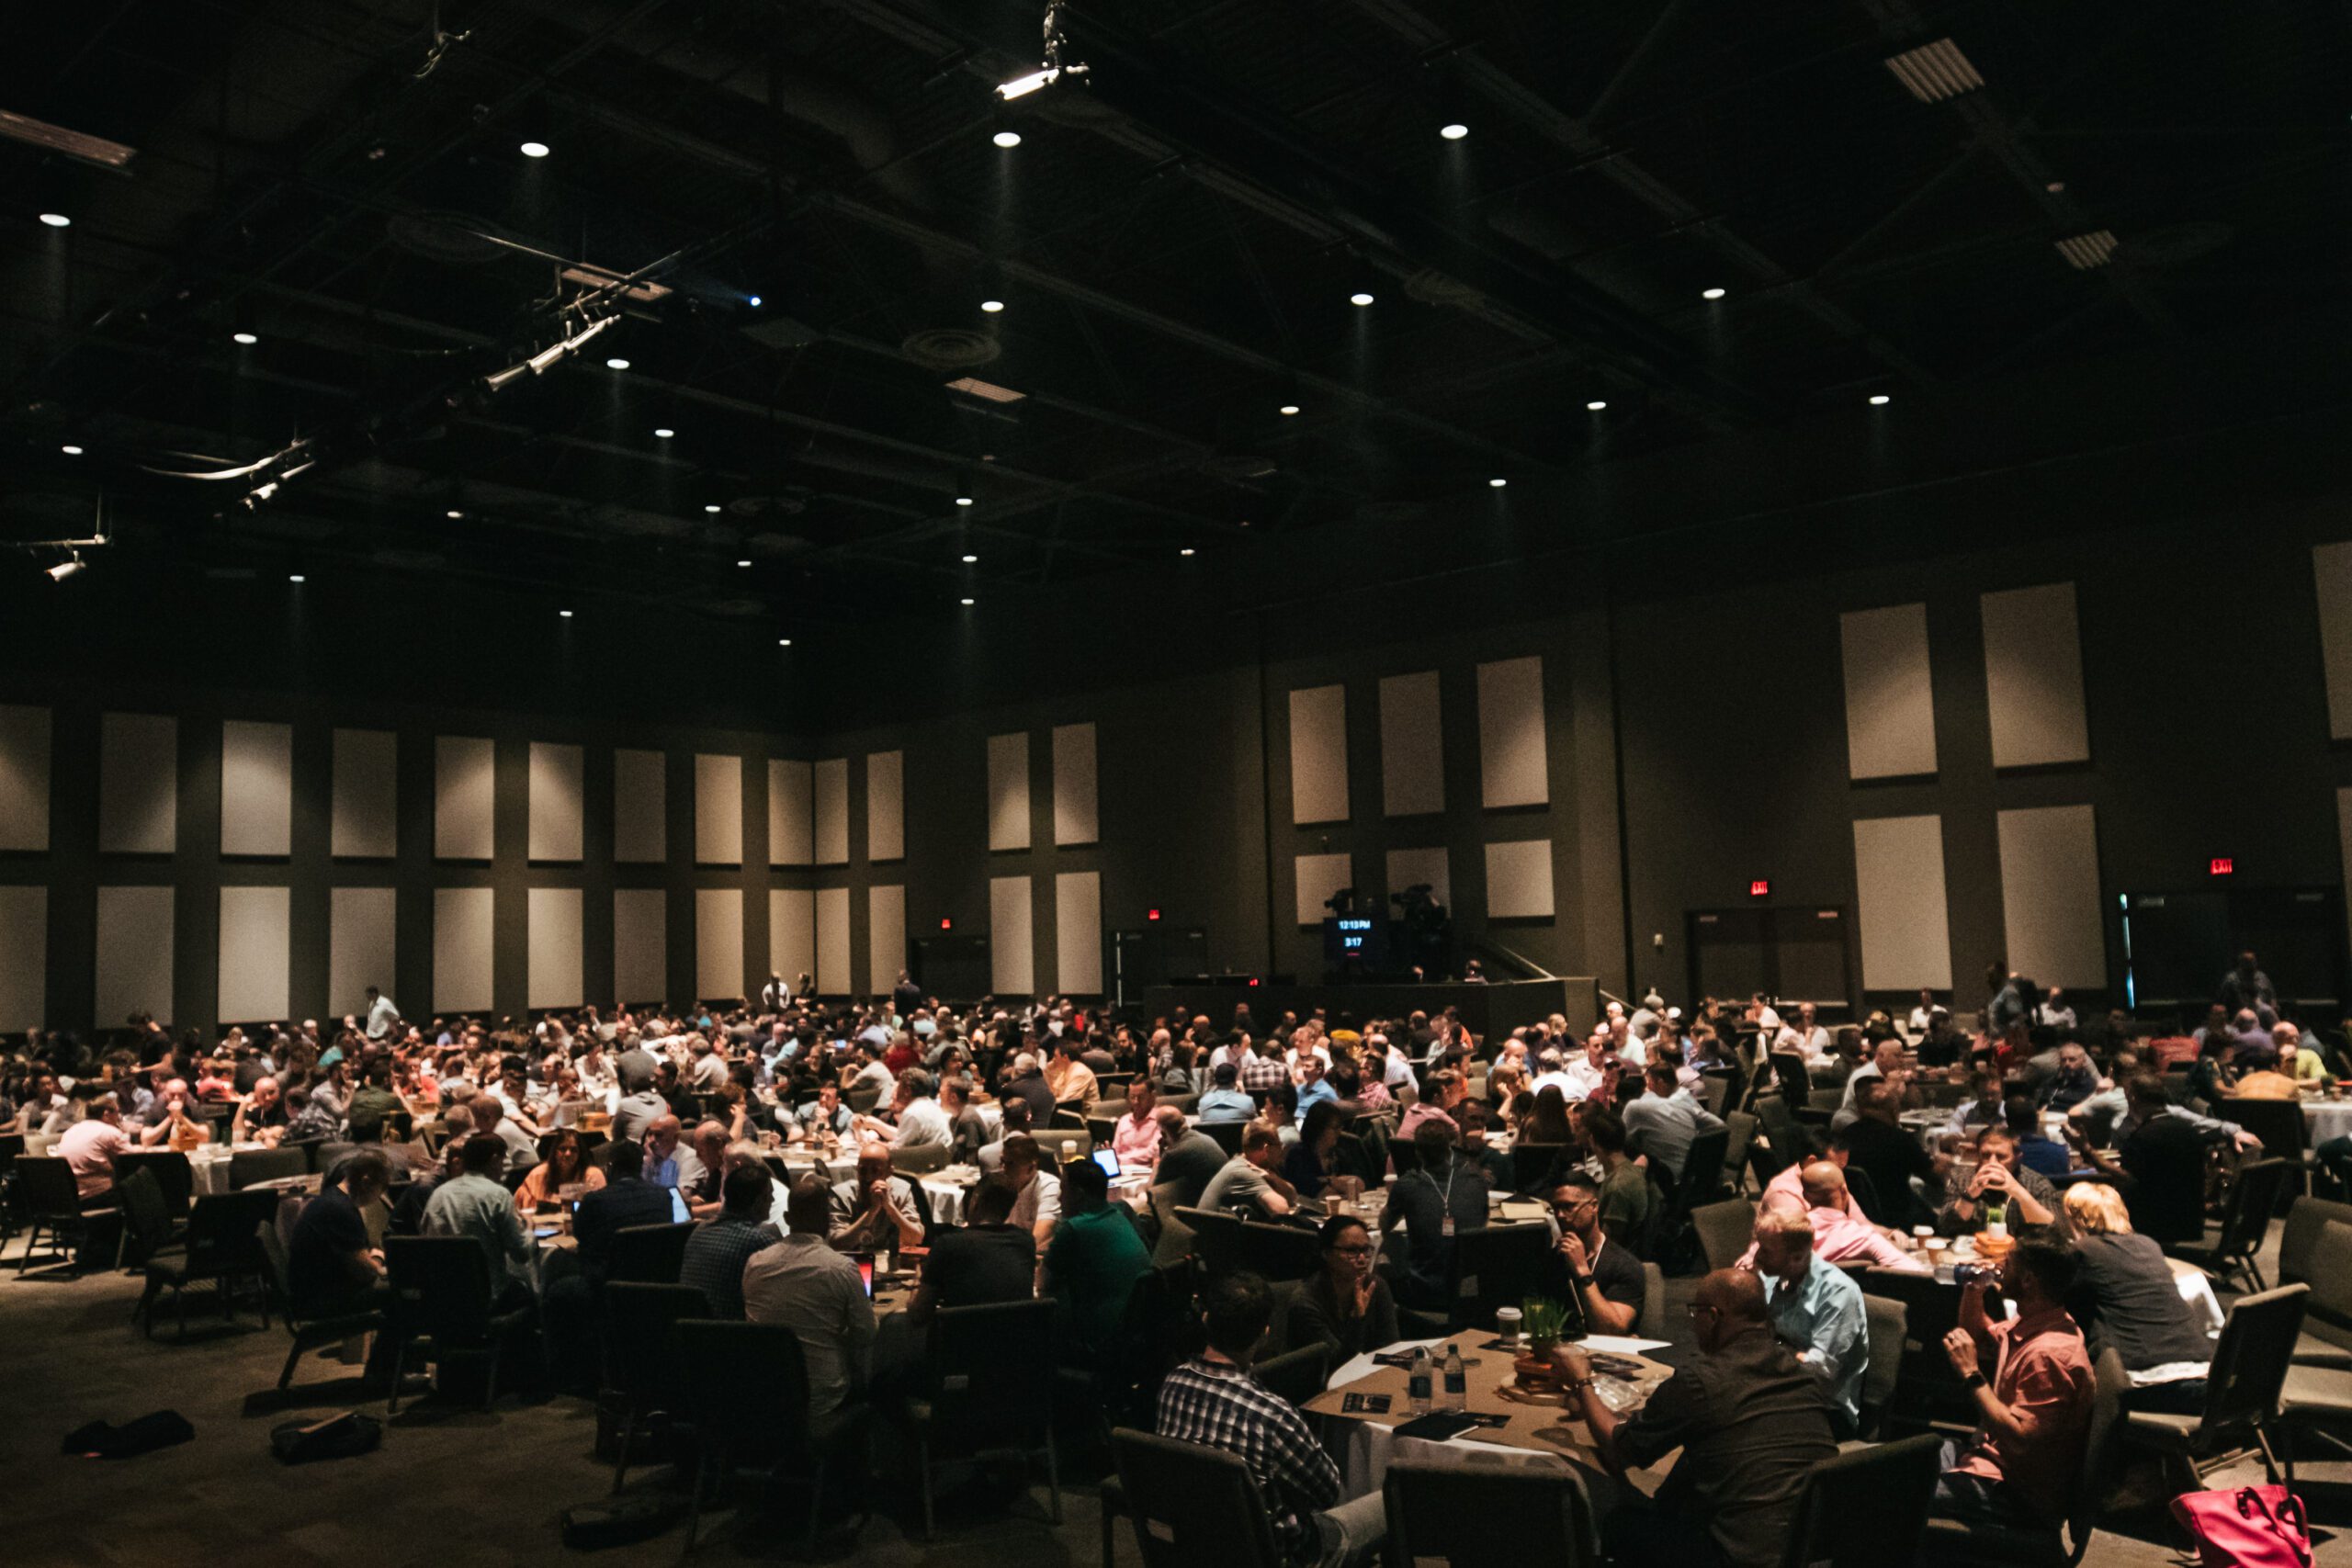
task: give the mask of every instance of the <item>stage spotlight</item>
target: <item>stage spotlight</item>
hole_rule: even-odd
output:
[[[1295,416],[1301,412],[1298,404],[1283,404],[1279,407],[1278,412],[1283,416]]]
[[[84,454],[84,448],[78,445],[68,444],[62,446],[61,450],[63,455],[72,456],[80,456]]]
[[[974,505],[974,498],[960,495],[955,498],[955,503],[957,507],[967,508]]]
[[[763,300],[762,296],[754,294],[747,297],[747,304],[752,308],[759,308],[763,306]]]
[[[232,334],[232,342],[243,346],[252,346],[258,343],[257,336],[252,333],[240,331]]]
[[[289,575],[288,581],[292,584],[303,584],[306,581],[305,574],[295,573]]]
[[[1726,290],[1720,287],[1712,287],[1702,290],[1702,299],[1709,301],[1719,300],[1725,296]]]
[[[47,573],[53,581],[61,582],[85,570],[85,564],[77,554],[46,570]]]
[[[984,299],[979,303],[979,309],[985,313],[1000,313],[1006,308],[1002,300],[994,299]]]
[[[42,224],[54,228],[62,229],[71,226],[72,220],[67,216],[61,213],[51,212],[45,212],[39,215],[39,220]]]
[[[1019,146],[1023,139],[1017,131],[1004,129],[994,133],[992,141],[997,147],[1007,150]]]
[[[1586,405],[1588,411],[1596,412],[1604,411],[1608,406],[1605,400],[1591,400]]]
[[[792,646],[792,639],[788,638],[778,638],[778,646],[784,648],[788,648]]]
[[[706,503],[703,509],[707,513],[716,514],[721,512],[722,508],[718,503]]]
[[[1466,125],[1457,122],[1453,122],[1441,127],[1439,134],[1443,138],[1450,141],[1458,141],[1467,137],[1468,131]]]
[[[1180,556],[1186,558],[1193,557],[1196,553],[1194,547],[1186,547],[1180,549]]]
[[[616,356],[607,359],[605,363],[606,368],[617,371],[626,371],[631,367],[631,363],[628,358]]]
[[[1509,482],[1507,479],[1502,477],[1492,478],[1487,481],[1490,487],[1496,489],[1505,488]]]
[[[979,558],[976,554],[967,553],[962,556],[961,559],[964,564],[976,564]]]
[[[535,159],[541,159],[549,155],[550,148],[545,143],[534,141],[527,141],[520,144],[519,150],[525,156]]]
[[[960,602],[965,606],[970,606],[974,605],[976,602],[974,598],[968,597],[963,597]]]
[[[567,619],[573,618],[573,611],[567,609],[559,610],[560,618],[563,618]]]
[[[1868,401],[1871,406],[1884,406],[1892,400],[1889,395],[1881,393],[1870,396]]]
[[[740,569],[750,569],[753,563],[751,559],[743,558],[736,560],[736,566]]]
[[[666,440],[674,437],[675,434],[674,428],[666,427],[657,427],[652,433],[657,439]]]
[[[445,515],[451,520],[461,520],[464,515],[463,511],[457,509],[447,509]]]
[[[1350,303],[1360,308],[1371,306],[1374,301],[1374,296],[1368,291],[1358,289],[1350,295]]]

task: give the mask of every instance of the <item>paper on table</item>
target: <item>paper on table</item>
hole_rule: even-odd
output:
[[[1591,1335],[1575,1342],[1581,1348],[1607,1353],[1635,1354],[1668,1347],[1670,1342],[1637,1337],[1598,1335]]]

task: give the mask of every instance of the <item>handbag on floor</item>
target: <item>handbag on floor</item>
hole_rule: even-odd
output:
[[[2181,1495],[2172,1501],[2173,1516],[2194,1539],[2204,1568],[2312,1568],[2313,1558],[2303,1504],[2279,1484]]]
[[[322,1420],[288,1422],[274,1427],[270,1435],[273,1451],[283,1463],[294,1464],[354,1456],[373,1451],[380,1445],[382,1427],[378,1419],[351,1410]]]

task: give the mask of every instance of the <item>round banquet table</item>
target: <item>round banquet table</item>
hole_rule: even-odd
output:
[[[2352,1136],[2352,1100],[2312,1099],[2302,1100],[2302,1110],[2306,1122],[2307,1143],[2313,1147],[2337,1137]]]

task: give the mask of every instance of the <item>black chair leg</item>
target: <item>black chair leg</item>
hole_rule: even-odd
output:
[[[624,1398],[616,1442],[616,1454],[612,1488],[614,1495],[622,1490],[628,1461],[629,1449],[636,1429],[638,1406],[636,1397],[633,1393]]]
[[[919,1440],[919,1462],[921,1470],[921,1485],[923,1514],[923,1538],[927,1542],[934,1537],[935,1529],[933,1468],[930,1458],[927,1437]]]
[[[1059,1488],[1057,1450],[1053,1435],[1048,1430],[1045,1449],[1046,1471],[1048,1479],[1050,1507],[1049,1514],[1050,1521],[1057,1527],[1064,1521]]]
[[[405,1336],[401,1336],[396,1343],[387,1413],[388,1416],[397,1416],[404,1376],[405,1358],[408,1346]]]
[[[805,1550],[813,1553],[819,1542],[828,1472],[827,1460],[820,1455],[818,1461],[812,1484]]]
[[[289,1385],[303,1348],[299,1337],[294,1339],[283,1366],[277,1386],[283,1393]]]

